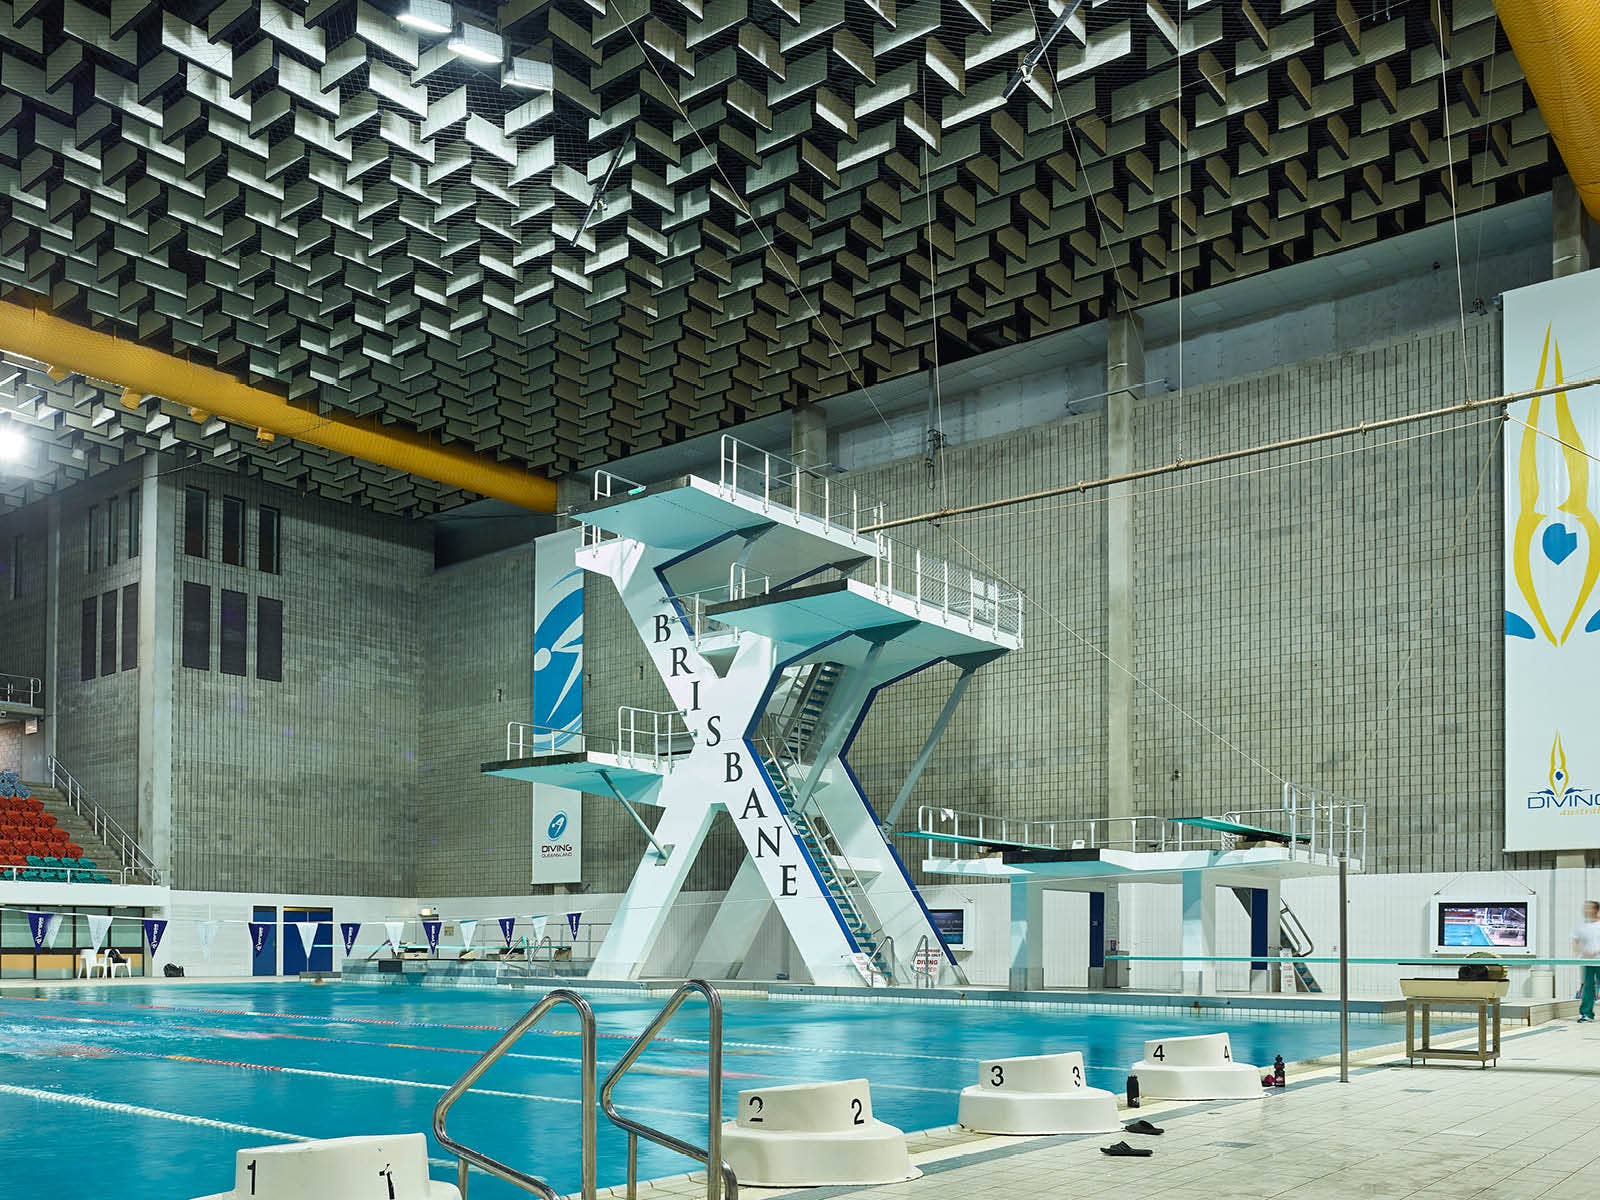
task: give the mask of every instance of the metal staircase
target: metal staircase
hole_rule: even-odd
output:
[[[839,680],[844,674],[843,666],[830,662],[819,662],[811,666],[803,684],[792,695],[790,705],[780,719],[781,731],[778,740],[788,758],[795,761],[800,760],[816,735],[823,714]]]
[[[884,945],[885,938],[869,919],[871,910],[863,883],[820,813],[813,811],[809,816],[800,811],[787,768],[795,764],[772,753],[770,747],[760,747],[761,760],[782,802],[790,827],[816,867],[825,889],[837,907],[854,942],[871,962],[876,973],[891,983],[896,982],[892,951]]]
[[[1314,953],[1314,942],[1302,922],[1288,905],[1280,900],[1279,921],[1279,950],[1291,957],[1297,992],[1322,993],[1322,988],[1304,959]],[[1251,889],[1235,887],[1231,889],[1247,913],[1251,912]]]

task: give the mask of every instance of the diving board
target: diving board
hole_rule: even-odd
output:
[[[1284,844],[1310,844],[1310,834],[1288,833],[1213,817],[1180,817],[1171,819],[1173,824],[1215,831],[1253,841],[1266,841]]]

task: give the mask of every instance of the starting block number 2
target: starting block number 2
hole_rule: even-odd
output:
[[[750,1124],[765,1123],[762,1114],[764,1108],[764,1099],[758,1094],[752,1094],[747,1099],[747,1105],[749,1112],[746,1119]],[[849,1101],[852,1115],[851,1125],[856,1126],[865,1125],[864,1114],[864,1102],[859,1098],[853,1098]]]

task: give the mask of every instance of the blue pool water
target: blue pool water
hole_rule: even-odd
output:
[[[103,1163],[127,1200],[181,1200],[231,1188],[234,1151],[288,1139],[427,1130],[438,1093],[538,997],[532,993],[275,983],[0,992],[0,1175],[6,1195],[86,1198],[104,1195]],[[1301,1060],[1338,1051],[1338,1028],[1332,1019],[1273,1020],[1269,1016],[1077,1013],[984,1006],[726,998],[724,1111],[730,1118],[740,1089],[862,1076],[870,1078],[876,1116],[910,1130],[954,1123],[959,1089],[974,1081],[981,1058],[1078,1049],[1087,1056],[1090,1083],[1120,1091],[1146,1037],[1229,1030],[1238,1061]],[[498,1095],[467,1095],[452,1111],[451,1134],[515,1166],[534,1169],[564,1194],[579,1187],[575,1017],[561,1008],[479,1081]],[[620,1108],[701,1145],[705,1135],[705,1017],[695,998],[617,1090]],[[602,1075],[659,1008],[662,998],[595,992]],[[601,1118],[600,1186],[625,1181],[624,1137]],[[645,1145],[639,1161],[644,1178],[690,1170],[694,1163]],[[1355,1048],[1396,1041],[1396,1026],[1367,1021],[1350,1026]],[[473,1196],[505,1199],[522,1194],[488,1177],[474,1177]],[[432,1144],[436,1178],[454,1178],[439,1148]]]

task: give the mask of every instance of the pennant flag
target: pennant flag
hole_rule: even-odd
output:
[[[309,960],[314,947],[318,923],[314,921],[296,921],[292,923],[296,928],[300,938],[305,956]]]
[[[514,917],[499,918],[498,922],[506,947],[512,947],[516,918]]]
[[[581,912],[568,912],[566,917],[570,931],[573,937],[576,937],[579,931],[581,919]]]
[[[44,947],[47,932],[51,917],[50,913],[28,911],[26,915],[34,945],[36,950]]]
[[[531,921],[533,926],[534,936],[535,946],[543,939],[548,922],[548,916],[532,916]]]
[[[58,914],[51,914],[45,937],[45,949],[52,949],[62,924],[62,916]]]
[[[478,921],[477,919],[461,920],[458,925],[463,950],[471,949]]]
[[[344,951],[347,957],[352,954],[361,927],[359,922],[344,922],[339,925],[344,946]]]
[[[391,920],[384,922],[386,929],[389,943],[397,954],[403,950],[402,942],[405,922],[401,920]]]
[[[439,920],[426,920],[421,923],[431,955],[437,955],[438,945],[443,922]]]
[[[196,931],[202,954],[204,960],[209,961],[213,942],[216,934],[220,926],[220,922],[215,920],[208,920],[197,923]]]
[[[152,958],[157,954],[168,923],[167,919],[153,918],[146,918],[143,922],[145,936],[151,950]]]
[[[264,952],[269,932],[275,927],[273,922],[257,922],[253,921],[248,923],[248,927],[252,944],[252,955],[259,955]]]
[[[88,923],[94,950],[99,951],[103,944],[112,921],[111,917],[107,915],[87,915],[86,919]]]

